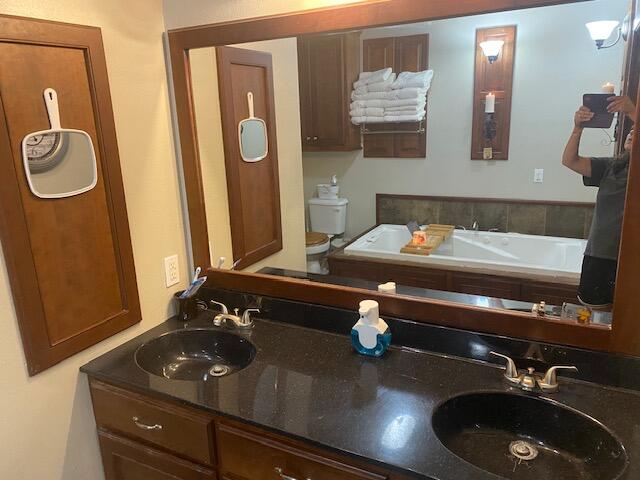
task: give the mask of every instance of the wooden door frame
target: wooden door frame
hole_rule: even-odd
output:
[[[354,4],[171,30],[168,34],[171,64],[194,262],[207,267],[208,286],[223,288],[355,310],[360,299],[369,298],[379,301],[383,314],[434,324],[605,351],[640,355],[640,338],[636,319],[640,306],[640,297],[635,290],[634,280],[640,276],[640,201],[630,201],[640,197],[640,166],[636,161],[631,164],[620,257],[626,260],[619,267],[613,327],[594,325],[584,326],[554,318],[540,318],[531,314],[468,306],[443,301],[388,295],[361,289],[313,283],[302,280],[242,272],[215,269],[210,266],[204,193],[202,185],[190,74],[189,49],[299,36],[305,34],[354,30],[389,25],[580,2],[585,0],[434,0],[419,2],[412,0],[374,0]],[[636,130],[633,157],[640,157],[640,141]]]

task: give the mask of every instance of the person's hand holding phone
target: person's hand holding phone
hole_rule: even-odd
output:
[[[620,113],[624,114],[630,118],[635,124],[636,120],[636,107],[632,100],[627,96],[613,96],[606,99],[609,102],[606,110],[610,113]]]
[[[576,128],[583,129],[583,124],[593,119],[594,115],[595,115],[590,109],[585,106],[581,106],[576,112],[574,116],[574,123]]]

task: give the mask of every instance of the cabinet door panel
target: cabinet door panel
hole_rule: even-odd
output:
[[[140,321],[141,317],[135,272],[102,39],[99,28],[12,17],[0,17],[0,96],[0,235],[22,337],[29,374],[34,375],[84,349]],[[50,127],[43,96],[44,88],[54,88],[57,92],[62,125],[86,131],[94,146],[97,162],[97,182],[94,188],[81,194],[63,198],[38,198],[30,191],[24,171],[21,145],[24,135]]]
[[[386,478],[337,461],[279,443],[266,435],[259,435],[219,422],[216,429],[219,449],[221,473],[224,478],[241,478],[253,480],[272,480],[279,478],[278,469],[285,475],[300,479],[343,480],[382,480]]]
[[[298,54],[299,90],[302,140],[303,148],[313,145],[313,110],[314,106],[311,100],[311,78],[310,73],[311,61],[309,49],[310,49],[310,41],[308,38],[298,37]]]
[[[394,57],[395,61],[394,67],[396,72],[408,71],[415,72],[424,70],[428,68],[428,55],[429,35],[414,35],[416,36],[397,37],[395,40],[395,53]],[[422,158],[426,157],[426,132],[418,134],[397,134],[393,136],[393,156],[397,158]],[[416,129],[416,124],[408,124],[408,126],[398,126],[398,129],[409,130]]]
[[[347,151],[361,148],[359,128],[351,123],[349,114],[350,98],[353,83],[357,80],[360,70],[360,41],[359,32],[333,35],[314,35],[298,39],[298,60],[302,139],[303,149],[307,151]]]
[[[215,480],[215,473],[211,470],[158,451],[124,438],[105,432],[99,432],[99,438],[106,480]]]
[[[372,39],[363,41],[363,71],[373,71],[390,67],[397,73],[408,71],[416,72],[428,69],[428,34],[411,36]],[[370,134],[364,136],[364,157],[411,158],[424,158],[426,154],[426,132],[419,134]],[[372,130],[405,130],[410,131],[418,129],[416,123],[377,125],[368,126]]]
[[[346,119],[343,114],[343,105],[344,95],[342,82],[336,80],[343,78],[344,74],[343,61],[343,37],[339,35],[334,35],[314,38],[310,45],[309,52],[310,70],[310,95],[313,106],[312,131],[312,137],[318,147],[327,147],[344,144],[344,132],[346,124]]]
[[[226,170],[233,255],[239,269],[243,269],[283,249],[277,142],[272,58],[270,53],[228,47],[217,47],[216,51]],[[268,139],[268,152],[265,158],[257,162],[246,162],[241,157],[238,134],[238,124],[249,116],[247,97],[249,92],[253,93],[255,116],[265,121]]]

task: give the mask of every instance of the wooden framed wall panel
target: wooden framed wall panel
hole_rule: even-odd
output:
[[[530,314],[488,309],[470,308],[452,303],[387,296],[370,291],[315,284],[299,280],[263,275],[208,269],[209,283],[213,286],[287,298],[299,301],[350,308],[361,298],[380,298],[382,313],[430,323],[592,349],[640,355],[640,337],[637,331],[637,312],[640,308],[640,297],[633,292],[640,272],[640,204],[640,169],[634,159],[640,155],[639,135],[636,131],[627,198],[627,213],[624,220],[621,254],[625,261],[619,272],[614,314],[613,328],[593,326],[586,327],[553,319],[540,319]],[[461,1],[439,0],[420,2],[413,0],[380,0],[305,11],[173,30],[168,33],[182,158],[184,167],[194,260],[202,265],[210,264],[206,234],[205,207],[199,173],[197,142],[191,94],[188,53],[190,49],[290,37],[314,33],[344,31],[403,23],[407,23],[510,10],[574,3],[587,0],[465,0]]]
[[[471,160],[483,160],[484,137],[485,101],[487,94],[492,93],[496,95],[495,108],[495,119],[497,130],[497,136],[491,143],[493,150],[492,160],[507,160],[509,152],[509,140],[511,116],[511,106],[514,66],[516,34],[516,26],[506,26],[476,30],[476,45],[474,91]],[[482,41],[501,40],[505,42],[498,59],[491,65],[479,45]]]
[[[140,321],[141,317],[129,230],[106,67],[100,29],[52,22],[1,16],[0,64],[4,67],[0,73],[0,168],[0,232],[29,372],[33,375],[86,348]],[[21,140],[29,132],[48,128],[49,123],[42,95],[47,86],[58,91],[62,126],[88,131],[94,144],[98,163],[98,183],[94,189],[81,195],[60,199],[39,199],[30,192],[22,164]]]
[[[396,74],[405,71],[421,71],[428,68],[429,34],[423,34],[400,37],[389,37],[364,40],[363,45],[363,71],[374,71],[384,68],[391,67]],[[374,134],[364,135],[363,141],[364,149],[364,157],[417,158],[426,158],[426,132],[416,134]],[[417,128],[418,123],[404,123],[389,125],[369,125],[369,129],[382,131],[405,130],[411,131]]]
[[[216,52],[223,134],[231,232],[234,262],[239,261],[237,268],[246,268],[254,263],[282,250],[282,236],[276,126],[272,58],[270,53],[227,47],[217,47]],[[258,162],[250,163],[242,160],[239,147],[238,123],[249,117],[247,93],[253,91],[255,116],[266,121],[269,151],[266,158]]]

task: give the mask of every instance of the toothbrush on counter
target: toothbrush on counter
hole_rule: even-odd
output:
[[[188,288],[181,294],[179,298],[183,299],[193,297],[197,293],[200,288],[205,282],[208,278],[205,276],[198,278],[201,271],[201,267],[197,267],[192,281]]]
[[[195,271],[192,281],[193,284],[198,278],[202,270],[200,266],[198,266]]]

